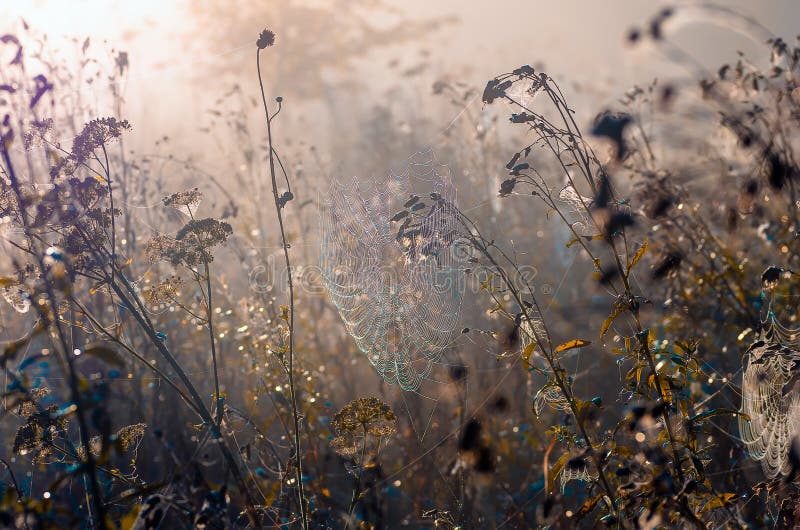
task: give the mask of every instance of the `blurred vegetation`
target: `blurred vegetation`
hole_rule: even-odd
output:
[[[437,158],[449,164],[459,200],[435,195],[409,200],[392,225],[402,239],[435,208],[457,219],[458,241],[470,250],[460,333],[417,392],[404,392],[382,381],[349,337],[317,274],[317,199],[331,177],[310,129],[302,141],[280,143],[281,119],[293,109],[276,87],[301,81],[311,99],[328,91],[321,67],[296,64],[292,46],[306,46],[278,21],[252,40],[263,100],[235,85],[222,91],[208,130],[228,171],[224,176],[170,149],[169,138],[155,139],[151,153],[126,148],[125,102],[118,88],[127,75],[128,55],[116,50],[109,72],[92,59],[90,41],[79,43],[77,67],[55,62],[32,28],[0,37],[0,195],[3,403],[0,525],[11,528],[545,528],[731,528],[792,527],[800,522],[795,432],[778,433],[782,472],[770,476],[743,442],[742,373],[754,355],[747,348],[778,328],[792,378],[778,390],[776,407],[796,406],[797,286],[799,218],[797,128],[800,123],[800,49],[776,38],[765,43],[766,70],[742,56],[710,73],[672,49],[662,26],[681,13],[665,9],[628,36],[631,45],[661,48],[692,73],[687,77],[635,86],[585,128],[554,78],[527,65],[496,76],[481,89],[443,78],[431,88],[431,105],[456,117],[435,134]],[[347,145],[349,134],[331,149],[367,173],[388,174],[394,161],[431,142],[429,117],[399,128],[387,106],[379,106],[359,125],[363,144]],[[276,11],[331,39],[317,42],[337,64],[391,38],[409,41],[445,20],[402,29],[371,30],[356,16],[288,3]],[[107,87],[117,116],[96,116],[80,89],[88,81]],[[246,9],[232,12],[220,2],[201,12],[213,20],[256,16]],[[361,9],[380,9],[380,2],[361,2]]]

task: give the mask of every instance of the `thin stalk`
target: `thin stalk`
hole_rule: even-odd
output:
[[[46,269],[42,254],[37,252],[36,255],[39,268],[42,276],[46,294],[53,314],[52,324],[58,337],[67,367],[68,383],[72,399],[75,405],[81,443],[86,449],[86,461],[82,467],[89,483],[86,494],[91,493],[91,502],[89,506],[90,518],[93,522],[99,522],[100,528],[107,528],[106,514],[96,470],[95,460],[89,449],[90,445],[89,427],[86,419],[83,401],[79,388],[77,373],[74,363],[74,359],[58,317],[58,305],[55,293],[52,285],[47,278]],[[5,138],[0,138],[0,149],[13,190],[15,194],[20,213],[20,218],[27,237],[32,240],[25,210],[25,204],[8,150]],[[47,314],[41,314],[45,319]],[[40,310],[45,313],[45,309]]]
[[[210,272],[208,262],[204,259],[204,269],[206,282],[207,296],[207,320],[210,339],[210,343],[212,358],[215,392],[215,397],[216,419],[217,425],[221,424],[223,413],[223,401],[220,392],[219,380],[213,321],[212,293],[210,277]]]
[[[570,405],[570,409],[582,436],[591,452],[591,457],[599,475],[602,486],[611,501],[612,506],[616,505],[614,492],[607,478],[600,458],[585,427],[578,410],[574,396],[563,376],[563,369],[553,353],[553,346],[548,333],[546,337],[547,348],[544,347],[544,343],[539,336],[533,321],[529,314],[529,310],[513,282],[504,269],[488,249],[484,239],[473,222],[455,207],[450,205],[458,215],[461,222],[473,243],[482,254],[488,259],[500,276],[518,306],[535,337],[536,342],[540,344],[542,352],[550,368],[557,385]],[[541,314],[538,304],[531,294],[535,309]],[[511,261],[507,255],[503,254],[506,260]]]
[[[294,297],[292,273],[284,224],[282,214],[282,207],[278,193],[275,163],[275,155],[271,127],[271,119],[266,99],[261,71],[260,60],[260,46],[257,50],[256,63],[260,89],[266,120],[267,134],[269,153],[269,167],[274,201],[281,237],[288,279],[289,299],[289,313],[288,324],[289,328],[288,361],[288,376],[291,398],[294,427],[294,438],[296,465],[296,479],[298,483],[298,499],[300,506],[302,525],[305,530],[309,529],[309,525],[303,481],[302,462],[302,453],[300,443],[300,422],[294,378],[294,352],[293,348],[294,338]]]

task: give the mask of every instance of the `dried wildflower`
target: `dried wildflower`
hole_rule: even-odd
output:
[[[233,231],[231,226],[227,223],[210,218],[198,220],[192,220],[181,228],[177,233],[175,238],[164,235],[157,235],[149,241],[146,247],[146,253],[151,264],[161,260],[169,262],[174,266],[181,264],[193,268],[201,264],[212,262],[214,258],[209,249],[225,242]]]
[[[179,230],[175,239],[182,244],[181,252],[171,260],[175,265],[175,258],[192,268],[200,263],[213,261],[213,255],[208,251],[213,247],[225,242],[233,232],[230,224],[211,218],[192,220]]]
[[[77,169],[77,164],[70,158],[59,158],[56,163],[50,168],[49,173],[51,180],[55,180],[60,177],[73,175]]]
[[[150,304],[155,305],[172,302],[178,296],[183,285],[183,280],[177,276],[173,275],[166,278],[143,293],[146,300]]]
[[[40,120],[35,120],[30,124],[30,128],[23,135],[23,141],[25,149],[30,149],[42,145],[44,137],[53,129],[54,120],[51,118]]]
[[[268,29],[264,29],[259,36],[257,42],[257,46],[260,50],[270,46],[274,45],[275,39],[275,33]]]
[[[157,235],[149,240],[147,244],[146,243],[145,253],[150,263],[155,263],[160,260],[164,260],[169,261],[168,257],[176,250],[177,244],[174,238],[166,235]]]
[[[144,435],[147,424],[143,423],[139,423],[126,426],[117,431],[115,438],[121,452],[127,452],[139,444]]]
[[[196,188],[175,193],[163,198],[162,201],[165,206],[171,207],[181,211],[188,211],[190,217],[194,215],[203,198],[203,194]]]
[[[107,187],[96,179],[92,178],[81,179],[75,178],[71,178],[67,181],[69,185],[71,197],[75,199],[78,204],[84,208],[90,208],[107,195]]]
[[[50,394],[50,389],[46,387],[38,387],[40,388],[30,389],[26,397],[19,405],[17,412],[17,414],[23,417],[29,417],[38,411],[37,403]]]
[[[17,429],[12,448],[13,453],[21,456],[30,455],[33,462],[43,462],[52,452],[52,440],[57,436],[58,432],[66,428],[66,422],[63,416],[57,416],[55,407],[51,406],[46,411],[34,413],[26,418],[24,423]]]
[[[124,454],[137,446],[143,438],[147,424],[143,423],[138,423],[132,425],[126,426],[117,431],[117,433],[111,436],[109,440],[116,448],[119,454]],[[96,457],[101,455],[102,449],[102,436],[94,436],[90,441],[89,445],[92,455]],[[84,446],[77,447],[77,453],[80,458],[85,458],[86,454]]]
[[[372,397],[368,398],[360,398],[350,402],[334,416],[333,421],[334,429],[338,432],[351,432],[365,430],[369,433],[369,429],[376,425],[387,422],[394,423],[396,418],[388,405],[380,401],[378,398]]]
[[[22,314],[27,313],[31,305],[30,296],[20,285],[11,285],[0,288],[0,293],[7,303],[17,312]]]
[[[366,461],[357,463],[363,466],[375,456],[381,445],[381,439],[394,433],[396,417],[388,405],[373,396],[369,398],[360,398],[350,402],[335,415],[332,421],[333,428],[337,435],[331,442],[332,448],[339,454],[343,456],[354,457],[362,454]]]
[[[76,136],[73,142],[72,153],[69,158],[77,164],[83,163],[93,155],[94,151],[111,140],[119,137],[122,132],[131,128],[127,120],[118,121],[115,117],[95,119],[86,124],[80,134]]]

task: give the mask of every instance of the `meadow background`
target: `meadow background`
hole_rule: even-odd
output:
[[[773,315],[794,345],[796,269],[798,84],[797,3],[789,1],[667,5],[659,2],[495,2],[491,6],[445,1],[129,2],[33,0],[0,5],[2,43],[3,177],[2,362],[5,390],[1,431],[5,487],[0,522],[10,528],[88,527],[155,528],[307,527],[354,528],[790,527],[797,520],[794,464],[785,442],[780,473],[769,476],[741,440],[743,354]],[[320,275],[320,212],[334,183],[353,177],[378,183],[418,162],[433,163],[451,177],[458,208],[449,214],[476,227],[459,234],[473,252],[468,268],[491,272],[468,278],[453,337],[425,382],[408,392],[382,380],[347,332]],[[258,52],[271,125],[268,137],[256,62]],[[285,245],[293,270],[293,293],[287,290]],[[270,170],[270,152],[279,157],[281,168]]]

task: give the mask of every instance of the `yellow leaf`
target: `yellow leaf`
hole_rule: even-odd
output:
[[[704,513],[710,510],[723,507],[727,505],[738,498],[738,495],[734,493],[723,493],[713,497],[712,499],[708,501],[705,505],[700,511],[700,513]]]
[[[140,505],[134,505],[131,511],[122,517],[120,521],[120,526],[121,530],[131,530],[136,522],[140,508]]]
[[[618,316],[624,312],[628,308],[623,304],[615,303],[612,309],[611,313],[602,324],[600,334],[600,340],[603,340],[610,327]]]
[[[647,238],[642,245],[638,250],[629,264],[627,270],[629,274],[632,269],[640,260],[645,253],[647,249],[649,241]]]
[[[662,378],[661,383],[661,387],[665,402],[671,404],[672,402],[672,392],[668,381]]]
[[[0,276],[0,287],[5,287],[16,284],[17,283],[15,279],[9,276],[1,275]]]
[[[597,504],[605,495],[605,493],[600,493],[595,496],[589,499],[587,499],[580,509],[576,512],[575,517],[579,519],[585,516],[593,510]]]
[[[525,366],[526,370],[530,370],[530,358],[534,351],[537,343],[531,343],[527,345],[522,354],[522,358],[524,366]]]
[[[572,349],[585,347],[592,342],[580,339],[575,339],[564,343],[556,347],[555,353],[558,353]]]
[[[547,484],[547,493],[551,493],[554,491],[555,481],[556,478],[560,473],[570,456],[569,451],[563,454],[549,470]]]

